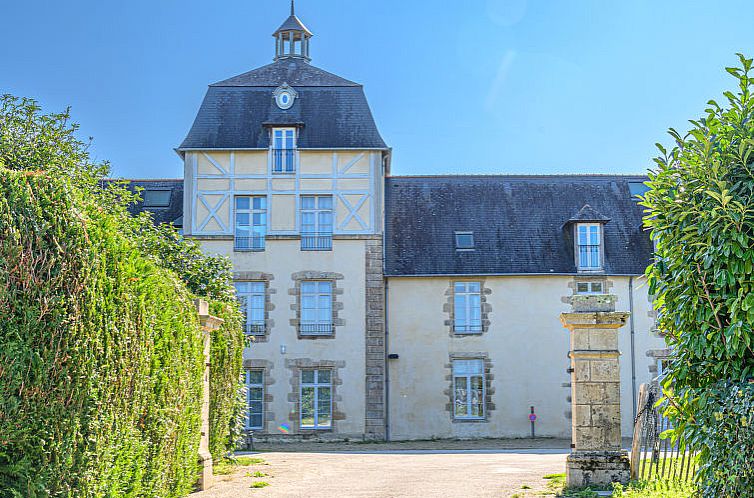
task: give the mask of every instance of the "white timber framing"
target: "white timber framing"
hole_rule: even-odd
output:
[[[295,203],[295,230],[272,230],[270,226],[267,233],[271,235],[297,235],[300,231],[300,195],[331,195],[339,202],[334,203],[333,222],[334,234],[353,234],[358,235],[371,234],[376,231],[376,183],[381,161],[379,151],[348,150],[333,151],[332,156],[332,173],[300,173],[300,153],[307,150],[295,149],[295,169],[293,173],[272,172],[271,150],[267,155],[267,169],[265,174],[235,174],[235,151],[215,151],[219,153],[229,154],[229,166],[227,170],[212,156],[213,151],[189,151],[189,162],[194,176],[191,183],[192,195],[191,231],[195,235],[233,235],[233,197],[237,195],[254,196],[266,196],[268,200],[268,219],[272,219],[274,206],[270,199],[271,195],[292,195]],[[301,190],[301,179],[328,179],[332,181],[332,189]],[[265,180],[266,190],[236,190],[234,181],[242,179]],[[227,180],[228,189],[199,190],[200,180]],[[355,189],[341,188],[338,180],[368,179],[368,189]],[[349,173],[350,169],[368,155],[369,173]],[[217,173],[199,173],[198,158],[200,154],[212,165]],[[273,190],[274,181],[281,179],[294,180],[293,190]],[[344,164],[339,166],[340,154],[357,154]],[[201,220],[197,217],[199,205],[204,206],[208,213]],[[207,225],[214,219],[220,230],[206,230]],[[366,202],[369,206],[368,217],[358,213]],[[353,220],[358,225],[357,229],[346,229]],[[357,198],[349,201],[350,196]]]

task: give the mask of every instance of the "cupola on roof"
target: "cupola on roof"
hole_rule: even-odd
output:
[[[292,1],[291,14],[274,34],[276,41],[276,57],[272,63],[215,83],[210,85],[188,135],[178,148],[180,155],[189,150],[262,150],[271,147],[270,129],[277,126],[297,127],[297,149],[388,149],[378,131],[361,85],[316,67],[309,62],[309,39],[312,35],[296,16]],[[289,97],[285,102],[277,100],[284,89]]]
[[[275,60],[294,57],[303,59],[309,62],[309,41],[313,34],[301,21],[295,14],[295,9],[294,0],[291,0],[291,14],[273,34],[276,40],[276,51]]]

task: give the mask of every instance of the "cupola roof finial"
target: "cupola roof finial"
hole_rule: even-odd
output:
[[[292,57],[309,61],[309,40],[312,34],[295,14],[295,1],[291,0],[291,10],[290,15],[278,29],[272,34],[276,39],[276,53],[275,60]]]

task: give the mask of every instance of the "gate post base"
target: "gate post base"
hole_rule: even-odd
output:
[[[213,484],[213,463],[211,454],[207,451],[200,451],[199,460],[199,477],[197,485],[198,490],[202,491],[210,488]]]
[[[614,482],[625,484],[630,480],[630,464],[627,452],[623,450],[615,451],[574,451],[567,458],[566,466],[567,486],[572,487],[585,487],[590,485],[607,486]]]

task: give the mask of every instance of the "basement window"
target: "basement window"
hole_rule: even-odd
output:
[[[603,282],[599,281],[594,281],[590,282],[577,282],[576,285],[577,294],[587,295],[602,294],[604,293],[604,287]]]
[[[456,250],[473,250],[475,246],[474,241],[474,237],[473,232],[469,231],[462,232],[457,230],[455,233],[455,240]]]

